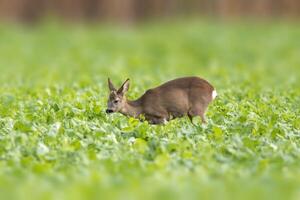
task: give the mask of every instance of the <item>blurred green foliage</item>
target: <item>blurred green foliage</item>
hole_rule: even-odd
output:
[[[46,23],[33,27],[24,27],[9,25],[0,26],[0,156],[0,193],[2,199],[208,199],[300,199],[300,83],[300,26],[296,23],[254,22],[242,23],[223,23],[211,21],[178,22],[146,24],[135,27],[117,27],[106,25],[73,25]],[[136,98],[146,90],[167,80],[186,75],[197,75],[209,80],[217,89],[219,96],[210,106],[207,114],[208,124],[195,127],[185,118],[175,120],[164,126],[153,126],[118,114],[106,115],[107,77],[111,77],[115,84],[121,84],[128,76],[132,81],[127,97]]]

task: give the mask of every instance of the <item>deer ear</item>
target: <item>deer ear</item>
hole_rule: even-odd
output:
[[[127,92],[129,88],[129,79],[127,79],[118,90],[117,93],[120,94],[125,94],[125,92]]]
[[[116,91],[116,90],[113,84],[110,79],[109,77],[108,80],[108,86],[111,92],[112,91]]]

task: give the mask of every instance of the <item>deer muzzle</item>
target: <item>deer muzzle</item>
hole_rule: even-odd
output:
[[[106,113],[109,114],[114,112],[114,111],[110,109],[106,109]]]

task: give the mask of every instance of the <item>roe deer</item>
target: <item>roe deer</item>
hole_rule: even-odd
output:
[[[137,118],[141,115],[151,124],[158,124],[165,123],[170,120],[175,118],[182,117],[187,115],[193,124],[192,118],[196,116],[200,116],[203,123],[206,123],[204,115],[209,104],[217,95],[217,94],[212,85],[205,80],[198,77],[184,77],[169,81],[155,88],[147,90],[141,97],[133,101],[126,99],[125,94],[129,88],[129,79],[127,79],[118,90],[117,90],[108,77],[108,84],[110,92],[106,112],[107,113],[119,112],[125,115]]]

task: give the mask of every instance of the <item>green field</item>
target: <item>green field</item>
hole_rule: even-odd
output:
[[[230,22],[198,21],[189,21],[150,23],[133,27],[118,27],[106,25],[69,25],[50,22],[34,26],[23,27],[5,24],[0,25],[0,199],[185,199],[300,199],[300,24],[295,22]],[[153,126],[119,114],[105,115],[108,92],[107,76],[118,86],[127,78],[131,78],[131,85],[127,96],[131,99],[138,97],[146,90],[172,78],[195,74],[208,80],[217,88],[219,96],[209,107],[207,114],[207,124],[194,126],[185,118],[172,121],[166,125]]]

